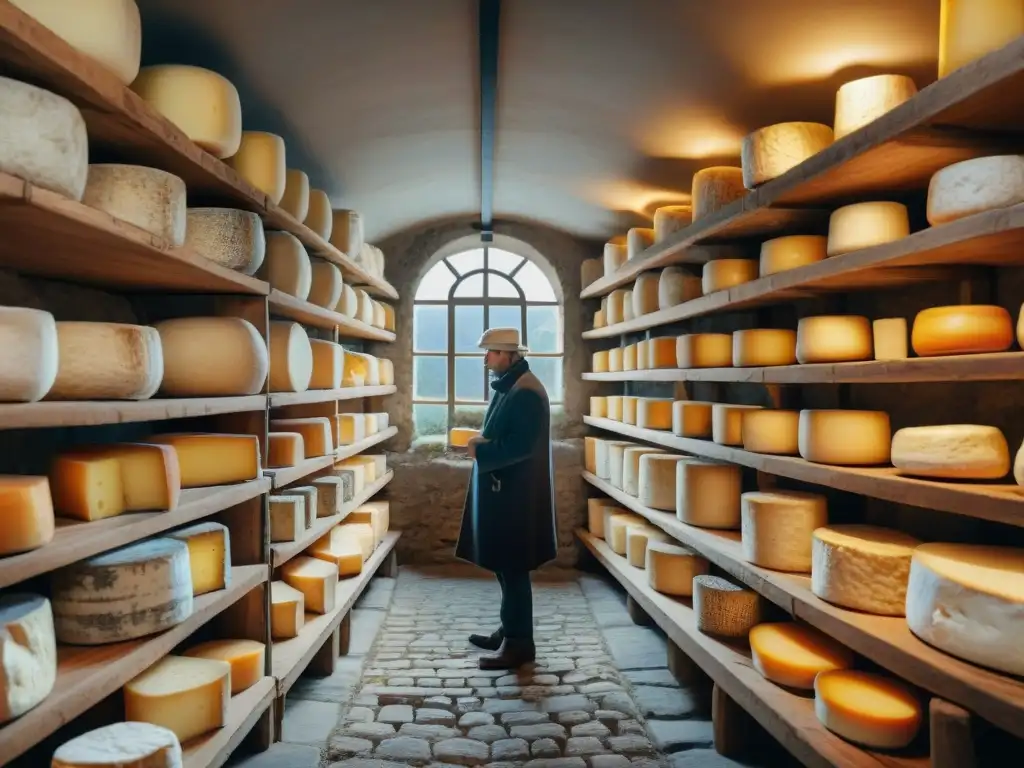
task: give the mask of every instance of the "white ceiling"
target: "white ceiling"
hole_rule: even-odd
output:
[[[579,236],[604,238],[651,214],[657,203],[686,199],[693,170],[719,162],[738,163],[739,141],[750,130],[785,119],[831,121],[835,88],[847,79],[883,72],[909,73],[922,88],[935,78],[939,13],[937,0],[505,0],[502,4],[495,177],[495,217],[540,221]],[[286,138],[290,167],[302,167],[338,206],[362,211],[369,240],[380,240],[404,229],[455,216],[480,215],[477,0],[138,0],[144,20],[144,62],[181,62],[214,68],[234,81],[242,96],[245,128],[276,131]]]

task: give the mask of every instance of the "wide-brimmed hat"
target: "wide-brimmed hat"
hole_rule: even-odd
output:
[[[529,349],[521,344],[519,330],[515,328],[491,328],[484,332],[478,342],[478,347],[483,350],[494,351],[505,351],[527,353]]]

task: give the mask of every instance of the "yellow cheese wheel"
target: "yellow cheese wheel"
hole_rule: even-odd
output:
[[[911,342],[914,352],[921,357],[949,355],[1003,352],[1013,346],[1014,334],[1011,316],[1003,307],[988,305],[959,305],[953,306],[933,307],[919,312],[914,319],[911,335]]]
[[[844,669],[821,672],[814,680],[815,710],[818,719],[828,730],[853,743],[876,749],[900,749],[909,745],[916,737],[922,722],[921,704],[911,690],[896,680],[873,673]]]
[[[609,372],[621,372],[623,369],[623,352],[622,348],[616,347],[608,350],[608,368]]]
[[[756,453],[780,455],[797,455],[799,451],[798,437],[799,433],[799,412],[793,410],[757,409],[742,410],[739,415],[742,421],[741,434],[744,450]]]
[[[941,0],[938,76],[942,78],[959,68],[1007,45],[1024,33],[1024,7],[1013,0]]]
[[[639,491],[638,498],[643,505],[655,509],[674,512],[676,508],[676,487],[677,463],[685,457],[664,453],[648,453],[639,457]]]
[[[308,175],[304,171],[297,169],[287,169],[286,176],[285,191],[280,203],[281,208],[300,222],[304,221],[309,211],[310,187]]]
[[[309,195],[308,211],[303,223],[324,240],[330,240],[333,228],[333,219],[330,201],[325,191],[318,189],[311,189]]]
[[[689,226],[692,222],[692,207],[688,205],[673,205],[656,208],[653,219],[654,239],[655,243],[660,243],[672,234]]]
[[[621,242],[611,241],[605,244],[603,255],[603,273],[606,277],[615,273],[626,261],[628,257],[628,251],[624,237]]]
[[[227,161],[241,176],[266,195],[275,205],[281,202],[284,195],[287,179],[287,171],[284,139],[275,134],[258,131],[243,131],[239,150]]]
[[[607,396],[607,410],[609,420],[622,421],[623,419],[623,396]]]
[[[90,322],[57,322],[58,362],[56,378],[46,394],[44,400],[147,400],[155,395],[164,376],[164,362],[159,332],[155,329],[147,326],[112,323]]]
[[[637,344],[630,344],[623,348],[623,371],[632,371],[637,370]]]
[[[904,75],[884,74],[859,79],[846,83],[837,90],[833,127],[836,140],[870,123],[911,98],[917,93],[917,87],[912,79]]]
[[[672,428],[673,412],[673,402],[671,398],[660,398],[647,397],[638,399],[636,424],[639,428],[662,430],[668,430]]]
[[[763,242],[760,250],[759,271],[760,278],[824,260],[827,256],[827,237],[812,235],[794,235],[776,238]]]
[[[592,354],[592,372],[597,373],[607,373],[609,370],[609,354],[607,350],[602,350]]]
[[[712,402],[687,401],[674,401],[673,408],[672,433],[678,436],[692,438],[706,439],[712,437]]]
[[[741,495],[741,522],[742,552],[745,560],[761,567],[786,572],[810,573],[812,569],[812,535],[815,530],[827,524],[827,501],[824,495],[789,491],[748,492]]]
[[[649,541],[646,550],[646,568],[650,585],[654,590],[664,594],[681,597],[692,596],[693,577],[708,573],[709,565],[707,560],[692,550],[666,541]]]
[[[871,322],[865,317],[839,315],[827,316],[804,317],[799,320],[796,337],[796,358],[802,364],[847,362],[869,360],[873,357],[873,334]]]
[[[835,256],[895,241],[907,236],[910,232],[908,211],[905,205],[893,202],[867,202],[845,206],[834,211],[830,218],[827,250],[828,256]]]
[[[678,341],[676,337],[655,337],[646,342],[640,342],[646,344],[646,354],[642,356],[646,361],[645,369],[673,368],[677,367],[677,351]],[[641,355],[638,350],[638,364]]]
[[[908,358],[908,341],[907,322],[905,318],[885,318],[872,321],[874,360],[899,360]]]
[[[965,424],[902,428],[893,435],[891,447],[891,459],[894,466],[906,475],[947,479],[996,480],[1005,477],[1011,468],[1009,448],[1003,433],[997,427]]]
[[[599,310],[595,312],[593,319],[592,328],[597,329],[602,328],[606,326],[606,319],[604,310]]]
[[[633,286],[631,299],[633,316],[637,317],[658,311],[659,307],[659,287],[661,275],[657,272],[645,272],[638,277]]]
[[[623,396],[622,401],[622,420],[625,424],[636,425],[637,409],[637,403],[640,398],[633,396]]]
[[[683,369],[702,368],[732,367],[732,335],[725,333],[699,333],[697,334],[688,334],[678,337],[676,347],[676,360],[678,367]]]
[[[881,411],[853,410],[826,410],[801,410],[799,420],[799,454],[805,460],[821,464],[863,466],[889,464],[891,429],[888,414]]]
[[[662,311],[702,296],[702,282],[700,278],[679,267],[669,267],[661,271],[658,283],[658,308]]]
[[[737,367],[754,367],[792,365],[797,362],[796,352],[797,336],[795,331],[784,329],[754,329],[737,331],[732,334],[732,366]]]
[[[634,567],[644,569],[646,565],[646,553],[649,542],[668,541],[670,537],[661,530],[649,525],[629,527],[626,533],[627,540],[626,544],[627,550],[626,555],[628,563]]]
[[[758,277],[759,262],[751,259],[730,259],[726,258],[707,262],[703,267],[702,276],[702,293],[706,295],[721,290],[726,290],[740,284],[754,280]]]
[[[603,396],[590,396],[590,416],[598,418],[607,418],[607,397]]]
[[[833,141],[833,131],[831,127],[820,123],[804,122],[788,122],[771,125],[748,134],[743,140],[741,148],[741,158],[744,186],[748,189],[752,189],[783,174],[829,146]]]
[[[743,423],[745,415],[752,410],[761,408],[761,406],[714,403],[711,410],[712,434],[712,440],[716,443],[722,445],[743,446]]]
[[[624,304],[626,297],[626,291],[623,289],[616,289],[609,294],[606,309],[605,307],[607,325],[614,325],[625,321],[625,308]]]
[[[627,232],[627,260],[632,260],[638,258],[646,249],[654,244],[655,233],[653,229],[649,228],[630,228]]]
[[[261,392],[268,376],[269,362],[267,346],[258,330],[245,319],[226,317],[192,317],[172,319],[157,323],[155,327],[160,336],[163,358],[163,375],[159,390],[164,396],[179,397],[210,397],[257,394]]]
[[[677,500],[676,513],[679,520],[694,526],[718,529],[735,529],[740,527],[740,501],[742,482],[741,468],[737,465],[707,460],[695,459],[687,457],[676,464],[677,475],[676,482]]]
[[[753,666],[765,678],[785,687],[813,690],[815,677],[820,673],[851,668],[855,658],[851,651],[816,629],[802,624],[788,622],[760,624],[751,629],[748,638],[750,643]]]
[[[691,194],[692,202],[692,219],[696,221],[717,211],[744,196],[746,192],[743,182],[743,169],[738,167],[716,166],[703,169],[695,173],[692,180]]]

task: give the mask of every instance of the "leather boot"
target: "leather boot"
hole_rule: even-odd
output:
[[[471,644],[482,649],[490,651],[498,651],[504,639],[504,631],[500,628],[490,635],[471,634],[468,639]]]
[[[478,664],[480,669],[487,670],[514,669],[526,664],[535,661],[536,655],[535,646],[533,640],[523,640],[511,638],[505,638],[500,647],[498,654],[494,656],[485,656],[480,658]]]

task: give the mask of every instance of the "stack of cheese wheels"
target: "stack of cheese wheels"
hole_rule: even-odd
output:
[[[880,318],[872,321],[873,348],[875,360],[900,360],[908,358],[908,330],[906,318]]]
[[[645,369],[660,369],[677,367],[677,350],[678,342],[676,337],[655,337],[646,342]]]
[[[762,611],[762,601],[757,593],[721,577],[704,574],[693,577],[693,606],[698,629],[708,634],[731,638],[746,638],[751,628],[760,622]]]
[[[780,455],[797,455],[799,451],[799,411],[753,408],[741,412],[741,436],[744,450],[756,453]]]
[[[743,182],[743,170],[738,167],[716,166],[703,169],[694,174],[691,187],[692,209],[692,220],[696,221],[718,211],[729,204],[741,198],[746,192]]]
[[[865,202],[842,207],[834,211],[830,216],[827,250],[828,256],[835,256],[895,241],[907,236],[910,232],[908,211],[904,204],[892,202]]]
[[[742,446],[744,441],[743,434],[743,423],[745,415],[752,410],[760,409],[762,406],[714,403],[711,407],[711,434],[713,442],[722,445]]]
[[[692,222],[692,207],[688,205],[672,205],[657,208],[653,217],[654,243],[660,243],[672,234],[689,226]]]
[[[676,360],[678,367],[683,369],[704,368],[731,367],[732,363],[732,335],[727,333],[698,333],[678,336],[676,347]]]
[[[917,539],[900,531],[868,525],[834,525],[819,528],[813,532],[812,547],[811,587],[814,594],[824,600],[840,606],[878,615],[903,616],[905,612],[906,593],[913,551],[920,543]]]
[[[1024,155],[1005,155],[970,159],[946,167],[933,175],[928,187],[927,214],[928,223],[935,226],[985,211],[1013,206],[1024,202]]]
[[[851,651],[818,630],[803,624],[788,622],[759,624],[751,629],[748,636],[754,668],[767,679],[785,687],[808,690],[813,689],[815,677],[820,673],[853,667],[854,657]]]
[[[815,712],[820,722],[829,730],[851,742],[873,749],[900,749],[909,745],[917,735],[922,721],[921,705],[914,693],[902,683],[878,674],[844,669],[821,672],[814,680]]]
[[[676,493],[677,464],[686,457],[665,453],[647,453],[640,456],[639,463],[639,500],[644,506],[664,511],[675,511],[677,502]]]
[[[735,465],[687,457],[677,463],[676,491],[677,497],[676,514],[679,521],[700,527],[723,529],[735,529],[740,527],[740,500],[742,480],[741,468]]]
[[[676,436],[704,439],[710,438],[712,434],[712,414],[713,404],[709,402],[684,400],[673,402],[673,410],[672,431]]]
[[[772,239],[764,242],[761,247],[758,273],[761,278],[780,272],[801,267],[824,260],[827,256],[827,237],[812,235],[792,235]]]
[[[836,140],[872,122],[917,94],[917,87],[912,79],[904,75],[884,74],[854,80],[844,84],[837,91],[833,126],[834,136]]]
[[[649,543],[670,541],[670,537],[663,531],[650,525],[628,527],[626,532],[627,542],[627,560],[630,565],[639,568],[646,568],[647,550]]]
[[[198,255],[224,267],[249,275],[256,274],[265,260],[266,242],[262,222],[258,214],[252,212],[225,208],[189,208],[187,214],[185,245]]]
[[[768,569],[788,572],[809,573],[812,569],[812,535],[815,530],[827,524],[827,500],[823,495],[790,491],[748,492],[741,495],[741,528],[743,557],[749,562]]]
[[[816,316],[799,319],[796,337],[796,357],[800,364],[845,362],[871,360],[873,350],[873,338],[871,322],[865,317],[855,316]]]
[[[1010,348],[1014,340],[1014,331],[1011,317],[1004,307],[988,305],[959,305],[928,308],[918,313],[914,320],[911,335],[911,343],[915,353],[920,357],[1003,352]]]
[[[639,516],[631,513],[610,515],[606,520],[605,540],[617,555],[627,555],[627,529],[631,527],[647,527],[646,521]]]
[[[781,175],[831,145],[833,141],[833,131],[830,126],[808,122],[790,122],[771,125],[748,134],[742,142],[741,157],[744,184],[747,189],[752,189]]]
[[[648,572],[649,585],[656,591],[673,596],[688,597],[692,595],[694,577],[708,572],[710,566],[707,560],[692,550],[666,541],[647,541],[645,568]]]
[[[649,351],[649,342],[645,340],[641,340],[636,343],[637,365],[637,370],[644,370],[650,368]]]
[[[958,424],[951,425],[902,428],[893,435],[891,446],[891,463],[904,474],[945,479],[987,480],[1002,479],[1010,470],[1009,447],[1003,433],[994,426]]]
[[[701,278],[686,271],[682,267],[668,267],[661,271],[658,282],[658,310],[666,310],[702,296],[702,283]]]
[[[850,410],[801,410],[799,420],[799,454],[805,460],[821,464],[861,466],[883,465],[889,463],[891,430],[888,414],[880,411]]]

